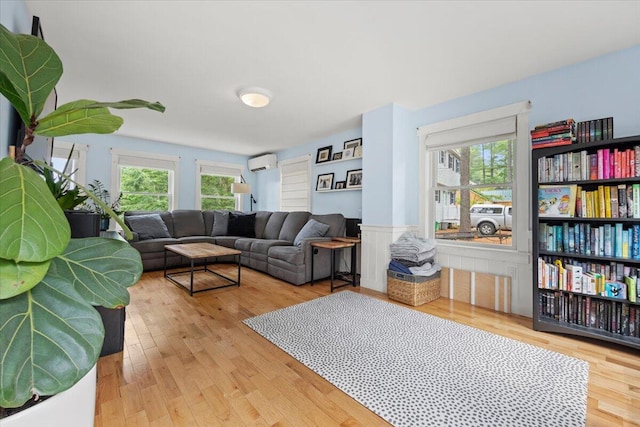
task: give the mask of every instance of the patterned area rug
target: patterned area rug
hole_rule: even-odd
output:
[[[586,417],[588,363],[580,360],[353,292],[344,291],[247,319],[244,323],[394,426],[584,426]]]

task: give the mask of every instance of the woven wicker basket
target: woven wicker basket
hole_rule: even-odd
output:
[[[389,298],[409,305],[416,306],[430,302],[440,297],[440,273],[430,277],[409,275],[404,275],[387,269],[387,292]]]

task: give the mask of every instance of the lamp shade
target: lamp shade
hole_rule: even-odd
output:
[[[251,193],[251,189],[249,184],[245,183],[232,183],[231,190],[232,194],[244,194]]]

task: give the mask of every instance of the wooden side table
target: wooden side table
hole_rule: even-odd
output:
[[[335,272],[335,261],[336,251],[340,249],[350,248],[355,249],[355,243],[353,242],[334,241],[327,241],[311,242],[312,249],[311,268],[311,279],[310,283],[312,287],[314,283],[314,258],[320,248],[331,250],[330,260],[331,258],[331,293],[335,289],[351,284],[354,288],[356,285],[356,277],[354,265],[355,265],[355,258],[352,258],[351,280],[346,280],[341,277],[336,277]],[[340,285],[335,286],[333,281],[337,279],[346,282]]]

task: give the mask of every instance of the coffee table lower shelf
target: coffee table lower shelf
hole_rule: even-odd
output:
[[[164,253],[164,277],[177,286],[188,291],[191,297],[195,293],[235,286],[240,286],[241,272],[240,251],[208,243],[192,243],[188,244],[166,245]],[[237,280],[219,273],[208,268],[208,258],[215,258],[229,255],[234,255],[237,265]],[[194,272],[201,272],[210,273],[229,282],[230,283],[214,286],[194,290]],[[190,260],[190,269],[167,273],[167,251],[172,251]],[[190,274],[189,287],[174,278],[175,276]],[[195,261],[204,260],[204,266],[197,268],[195,266]]]

